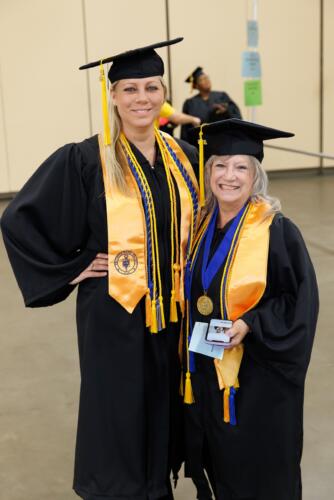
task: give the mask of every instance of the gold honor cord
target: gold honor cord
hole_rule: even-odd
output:
[[[226,261],[223,272],[221,283],[221,289],[220,293],[221,301],[221,316],[224,320],[224,312],[222,298],[222,288],[227,270],[231,268],[234,261],[230,261],[232,252],[236,253],[237,246],[236,241],[240,239],[242,226],[246,218],[250,206],[249,204],[240,221],[234,234],[230,249]],[[188,315],[187,326],[187,341],[186,345],[187,353],[186,387],[184,397],[184,402],[187,404],[191,404],[194,402],[193,393],[191,386],[191,376],[189,362],[189,327],[190,329],[189,320],[189,311],[190,305],[188,300],[187,311]],[[202,226],[199,231],[194,244],[194,250],[190,269],[192,270],[202,241],[212,217],[213,213],[211,212],[204,221]],[[234,386],[238,388],[238,380]],[[191,290],[188,291],[191,295]]]
[[[187,164],[191,167],[188,159],[181,148],[178,145],[173,138],[162,132],[155,128],[156,138],[163,157],[166,162],[165,169],[170,163],[168,168],[172,173],[178,186],[181,204],[181,245],[178,244],[178,237],[176,237],[178,251],[176,261],[174,265],[175,296],[180,305],[182,316],[184,316],[184,291],[179,282],[184,282],[184,271],[185,263],[189,257],[193,242],[194,236],[195,224],[198,220],[198,213],[195,221],[195,211],[192,194],[186,180],[180,170],[180,168],[169,150],[170,149],[176,154],[182,164],[183,168],[186,172],[196,194],[196,196],[198,191],[196,179],[192,170],[185,167]],[[185,225],[185,221],[183,215],[188,211],[190,219],[189,224]],[[186,208],[186,202],[191,208],[190,210]],[[175,225],[176,234],[178,234],[178,227]],[[176,202],[174,208],[176,215]],[[172,182],[173,189],[174,191],[174,185]],[[165,140],[169,148],[165,144]],[[164,157],[163,152],[166,152]],[[175,215],[174,220],[177,220]]]
[[[230,272],[233,266],[233,264],[237,250],[238,245],[234,243],[242,237],[242,227],[250,208],[250,202],[246,209],[241,218],[234,234],[229,252],[225,264],[221,281],[220,290],[220,303],[221,319],[229,319],[224,317],[224,303],[228,317],[227,302],[227,294],[228,286],[231,274]],[[225,289],[224,298],[223,295],[223,286],[225,279],[227,273],[227,283]]]
[[[189,346],[190,324],[189,325],[190,313],[190,304],[188,299],[186,302],[186,358],[187,366],[185,382],[185,388],[183,392],[183,383],[182,385],[183,376],[181,372],[181,378],[180,393],[184,398],[184,403],[190,404],[194,403],[194,398],[191,381],[190,363]],[[194,243],[194,247],[190,269],[192,270],[203,236],[209,224],[212,214],[212,212],[203,222],[202,227],[200,227],[199,231],[195,238]],[[189,294],[191,294],[191,290],[189,290]]]
[[[233,321],[239,318],[247,311],[255,307],[263,295],[266,287],[269,244],[269,229],[273,218],[273,214],[269,215],[270,207],[264,202],[251,202],[240,221],[234,236],[225,264],[220,287],[220,301],[221,317],[224,318],[224,306],[227,318]],[[216,359],[214,361],[220,390],[224,390],[223,401],[224,405],[224,419],[226,423],[236,424],[235,413],[234,398],[235,391],[239,388],[238,374],[243,355],[243,343],[225,352],[222,360]],[[192,266],[194,264],[200,244],[205,234],[206,221],[200,231],[192,258]],[[191,404],[193,400],[191,388],[191,381],[187,381],[186,373],[186,382],[188,386],[188,395],[184,397],[185,403]],[[189,351],[187,342],[187,360],[189,372]],[[189,330],[186,335],[188,340]],[[224,291],[224,281],[226,286]]]
[[[143,171],[135,156],[132,151],[130,146],[124,134],[121,134],[121,140],[126,152],[134,166],[139,176],[148,199],[151,230],[152,240],[153,240],[152,247],[153,286],[153,296],[151,299],[151,322],[150,329],[151,333],[158,333],[159,329],[163,329],[166,327],[164,312],[160,269],[160,265],[156,218],[154,203],[150,187]],[[158,299],[161,317],[159,319],[158,314],[157,299]],[[161,320],[161,328],[160,327],[159,320]]]
[[[140,300],[145,296],[146,324],[152,332],[162,329],[165,319],[161,314],[159,296],[161,296],[161,278],[159,287],[158,271],[162,268],[157,266],[159,259],[157,252],[157,231],[154,223],[152,197],[147,180],[130,147],[126,140],[119,138],[119,144],[127,160],[124,170],[125,181],[129,189],[129,195],[119,191],[116,186],[111,185],[105,162],[105,147],[103,133],[98,138],[105,193],[108,228],[108,293],[115,300],[131,315]],[[175,299],[179,298],[182,316],[184,312],[183,273],[184,260],[189,244],[189,232],[195,232],[196,228],[192,229],[191,224],[197,223],[199,214],[197,208],[198,189],[197,182],[188,158],[175,140],[166,134],[160,133],[164,146],[166,164],[173,177],[170,184],[173,199],[180,202],[180,220],[177,212],[177,205],[173,204],[174,236],[174,256],[173,260]],[[122,223],[122,218],[125,212],[129,220],[126,229]],[[151,297],[155,301],[152,305]],[[171,272],[168,266],[167,273]]]
[[[166,175],[169,191],[171,214],[170,212],[171,222],[171,271],[172,285],[170,303],[170,322],[177,322],[178,320],[176,302],[179,297],[179,286],[180,288],[179,272],[180,266],[178,262],[179,255],[178,242],[177,212],[175,189],[170,170],[167,163],[165,147],[160,135],[156,131],[156,138],[161,153]],[[178,294],[176,297],[176,289]],[[174,253],[176,257],[175,259]]]
[[[150,294],[150,290],[151,289],[147,288],[145,303],[146,319],[146,326],[150,328],[151,333],[157,333],[156,305],[152,302]],[[121,136],[121,141],[125,150],[128,154],[132,161],[137,161],[134,156],[129,144],[124,135]],[[147,193],[146,178],[143,173],[141,167],[137,172],[139,177],[142,182],[145,193]],[[152,245],[152,257],[153,277],[156,277],[156,272],[155,247],[156,246]],[[152,212],[153,211],[149,210],[150,225],[151,229],[153,225]],[[156,282],[153,278],[153,296],[156,297]],[[147,282],[148,284],[148,279],[147,260],[146,262],[146,270]]]

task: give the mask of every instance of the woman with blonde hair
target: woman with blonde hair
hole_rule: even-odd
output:
[[[163,61],[154,49],[181,41],[177,39],[137,49],[83,67],[100,65],[104,119],[104,134],[62,147],[43,163],[8,207],[1,220],[6,248],[26,305],[30,307],[48,306],[64,300],[78,284],[77,319],[81,385],[74,481],[74,491],[85,500],[105,499],[152,500],[171,496],[168,473],[179,466],[182,458],[178,449],[177,433],[180,409],[178,395],[180,374],[178,355],[179,325],[184,310],[183,281],[184,264],[191,247],[198,216],[197,183],[190,161],[196,165],[197,153],[195,149],[158,131],[154,125],[165,97]],[[111,85],[109,118],[107,92],[103,65],[112,62],[108,75]]]
[[[206,469],[216,500],[301,500],[300,462],[302,450],[304,382],[311,352],[318,311],[318,294],[315,273],[301,234],[294,224],[281,214],[279,201],[267,195],[267,177],[262,165],[264,140],[293,135],[282,131],[236,119],[232,119],[201,127],[200,132],[200,146],[205,139],[206,174],[206,210],[195,240],[192,254],[187,264],[186,290],[188,318],[184,351],[186,446],[186,475],[192,477],[198,488],[198,499],[210,498],[211,492],[204,486]]]

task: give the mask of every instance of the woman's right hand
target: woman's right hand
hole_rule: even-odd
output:
[[[98,253],[93,261],[88,265],[86,269],[79,274],[76,278],[72,280],[69,284],[75,285],[88,278],[96,278],[103,277],[107,276],[108,272],[108,254],[102,253]]]

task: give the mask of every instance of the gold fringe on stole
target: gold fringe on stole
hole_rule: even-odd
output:
[[[111,145],[111,137],[109,120],[108,109],[108,104],[107,91],[106,80],[104,70],[103,62],[101,59],[100,66],[100,74],[101,90],[102,112],[103,116],[104,138],[104,145]]]
[[[230,388],[230,387],[226,387],[224,391],[224,397],[223,395],[224,401],[224,421],[225,423],[229,423],[230,421],[229,404]]]
[[[188,370],[186,373],[185,385],[184,396],[184,403],[189,404],[191,404],[195,402],[194,398],[191,381],[191,374]]]

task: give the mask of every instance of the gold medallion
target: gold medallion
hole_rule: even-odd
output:
[[[213,303],[211,299],[211,298],[206,295],[203,295],[198,298],[197,303],[197,308],[201,315],[206,316],[210,315],[213,311]]]

